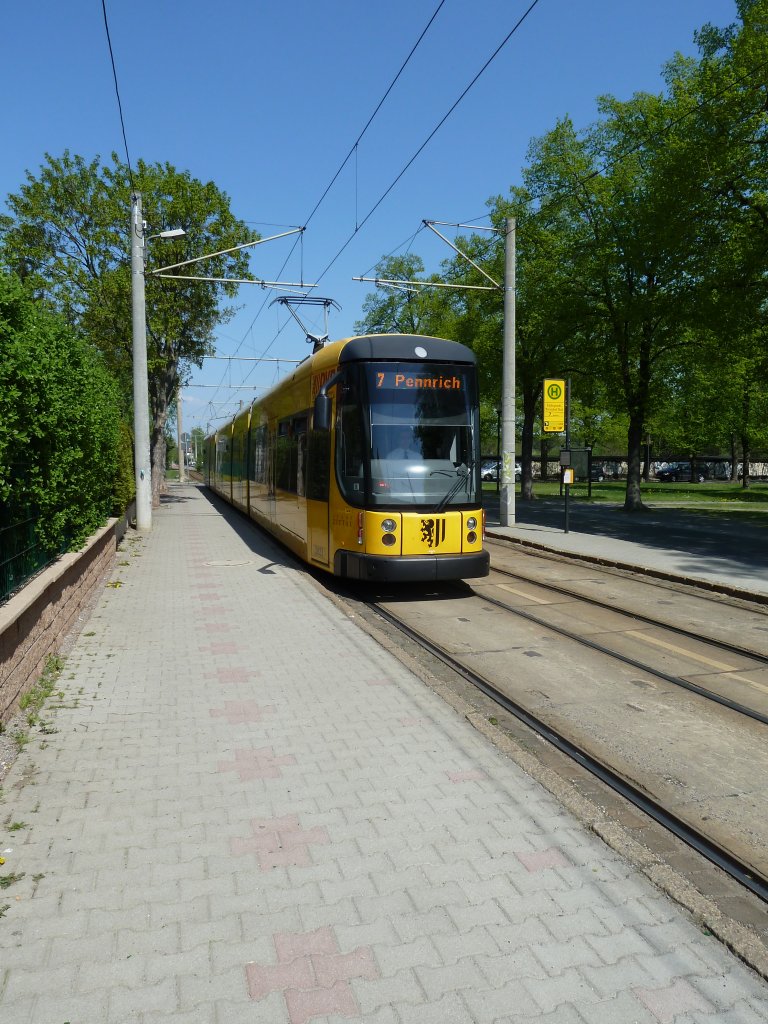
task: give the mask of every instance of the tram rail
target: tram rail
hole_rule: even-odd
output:
[[[459,659],[448,653],[432,640],[378,601],[371,601],[371,606],[379,616],[423,650],[429,653],[515,718],[587,770],[609,788],[722,870],[731,878],[764,902],[768,903],[768,876],[756,871],[754,867],[654,799],[649,793],[618,772],[602,759],[597,757],[583,745],[571,739],[502,691],[491,681]]]
[[[768,714],[764,713],[675,674],[669,673],[572,630],[552,622],[549,618],[509,604],[473,587],[472,592],[478,599],[543,627],[580,645],[712,701],[763,724],[768,726]],[[720,641],[704,639],[692,632],[646,616],[622,609],[598,600],[581,596],[558,586],[527,579],[536,587],[568,595],[573,601],[602,608],[635,621],[651,625],[668,633],[690,639],[705,647],[713,647],[756,662],[758,668],[768,668],[768,657]],[[519,578],[516,574],[493,567],[489,579],[491,585],[494,575]]]
[[[492,564],[492,572],[568,598],[616,613],[625,614],[644,624],[660,628],[697,642],[702,642],[701,634],[663,619],[651,616],[630,608],[618,607],[615,603],[604,601],[558,584],[539,579]],[[708,637],[706,641],[708,645],[739,657],[750,658],[759,661],[763,666],[768,666],[768,655],[750,648],[743,647],[715,637]],[[697,592],[696,599],[722,603],[722,597],[714,598],[707,593]],[[768,618],[762,607],[758,606],[753,612]]]

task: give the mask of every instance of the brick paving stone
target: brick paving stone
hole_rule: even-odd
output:
[[[5,781],[1,816],[30,823],[14,841],[13,870],[26,872],[0,926],[0,1020],[16,1024],[306,1024],[417,1024],[625,1024],[660,1024],[662,1020],[765,1024],[768,988],[573,818],[546,793],[297,572],[268,539],[216,513],[196,486],[177,487],[185,502],[169,502],[156,512],[151,534],[125,546],[142,554],[120,569],[123,586],[101,594],[89,626],[75,643],[60,683],[66,698],[49,713],[55,728],[43,749],[25,749]]]
[[[383,1007],[395,1006],[402,1015],[402,1006],[407,1004],[423,1008],[427,1002],[424,992],[413,972],[407,969],[403,969],[395,974],[372,981],[358,981],[352,980],[350,984],[355,994],[363,1018]]]
[[[32,1024],[62,1024],[62,1021],[92,1021],[105,1022],[109,1020],[109,1012],[108,1007],[109,995],[107,991],[96,992],[85,995],[63,995],[55,991],[42,993],[36,1000],[30,1020]],[[15,1009],[8,1017],[10,1024],[23,1024],[25,1018],[16,1016]]]
[[[580,1006],[579,1011],[585,1024],[658,1024],[656,1019],[631,991],[627,990],[588,1005]]]
[[[507,1021],[512,1014],[522,1015],[525,1020],[537,1020],[540,1015],[540,1009],[521,980],[512,979],[500,987],[465,991],[461,993],[461,998],[470,1011],[473,1024],[493,1024],[497,1021]]]
[[[177,1004],[176,985],[174,979],[164,979],[152,985],[143,984],[139,986],[130,988],[119,986],[112,987],[109,991],[108,1008],[106,1020],[107,1024],[116,1024],[130,1015],[134,1016],[147,1010],[152,1011],[173,1012],[178,1008]]]
[[[620,991],[634,987],[654,986],[654,977],[640,964],[636,958],[630,956],[611,964],[595,967],[587,965],[580,968],[581,973],[593,990],[597,992],[603,997],[609,997]]]
[[[455,963],[467,956],[496,958],[501,950],[492,933],[492,928],[474,927],[467,931],[460,932],[451,921],[450,929],[435,926],[434,930],[430,932],[433,943],[439,951],[444,963],[448,964]]]
[[[495,1024],[529,1024],[533,1020],[538,1024],[584,1024],[584,1019],[581,1013],[572,1007],[565,1006],[547,1014],[539,1014],[532,1018],[529,1013],[523,1016],[513,1013],[506,1017],[495,1022]],[[607,1017],[604,1021],[614,1024],[612,1018]]]
[[[556,976],[533,980],[523,979],[523,984],[536,1004],[546,1013],[551,1012],[562,1006],[579,1006],[598,1001],[600,996],[591,984],[587,983],[577,970],[570,969]]]
[[[474,960],[466,957],[457,963],[449,966],[431,967],[420,965],[414,965],[414,970],[417,978],[432,1003],[439,1000],[442,995],[449,992],[457,992],[468,989],[474,991],[486,987],[487,979],[481,971]]]
[[[695,991],[701,995],[708,1004],[719,1009],[724,1009],[728,1006],[750,998],[751,986],[747,976],[737,976],[707,975],[698,973],[689,976],[686,980]],[[763,1003],[763,1010],[768,1016],[768,994]]]
[[[31,967],[27,969],[15,969],[7,973],[3,990],[3,996],[11,1002],[20,1000],[37,995],[41,990],[41,975]],[[50,986],[64,996],[74,993],[78,966],[73,964],[66,964],[53,968],[46,968],[44,972],[45,986]]]
[[[510,978],[521,979],[546,979],[550,973],[542,964],[541,959],[535,956],[535,947],[528,948],[527,944],[522,943],[514,950],[505,951],[494,957],[487,954],[476,958],[484,977],[489,985],[495,988],[501,987],[508,982]]]
[[[673,983],[663,988],[651,988],[635,987],[632,992],[651,1012],[656,1019],[662,1024],[671,1024],[677,1016],[697,1010],[709,1012],[715,1008],[696,991],[685,979],[679,978]]]
[[[763,1024],[767,1018],[765,1013],[758,1012],[751,1006],[744,1004],[738,1004],[726,1011],[718,1011],[714,1014],[693,1011],[683,1020],[690,1020],[691,1024]]]
[[[3,1012],[6,1018],[16,1024],[33,1024],[34,1018],[33,1016],[35,1007],[38,1002],[37,996],[30,996],[16,1000],[11,1000],[3,997],[2,1004]],[[59,1024],[61,1018],[60,1007],[56,1023]],[[0,986],[0,993],[2,989]]]

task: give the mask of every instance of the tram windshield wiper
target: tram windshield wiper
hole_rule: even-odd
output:
[[[438,513],[442,511],[448,503],[468,480],[470,476],[471,465],[469,468],[463,465],[456,468],[457,479],[440,501],[434,510]]]

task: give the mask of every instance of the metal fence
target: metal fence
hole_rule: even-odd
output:
[[[0,603],[6,601],[10,595],[19,589],[33,576],[52,562],[58,557],[58,553],[53,554],[39,543],[36,532],[37,517],[32,517],[0,528]]]

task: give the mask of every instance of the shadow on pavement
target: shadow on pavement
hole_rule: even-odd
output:
[[[639,513],[626,513],[620,506],[584,503],[571,499],[569,513],[569,532],[609,538],[641,545],[659,552],[689,553],[698,560],[690,568],[710,559],[712,568],[725,559],[746,574],[763,579],[768,571],[768,513],[763,524],[749,513],[656,506]],[[515,525],[534,525],[562,531],[565,523],[564,499],[543,498],[532,502],[515,501]],[[485,492],[484,501],[488,525],[499,525],[499,496]]]

